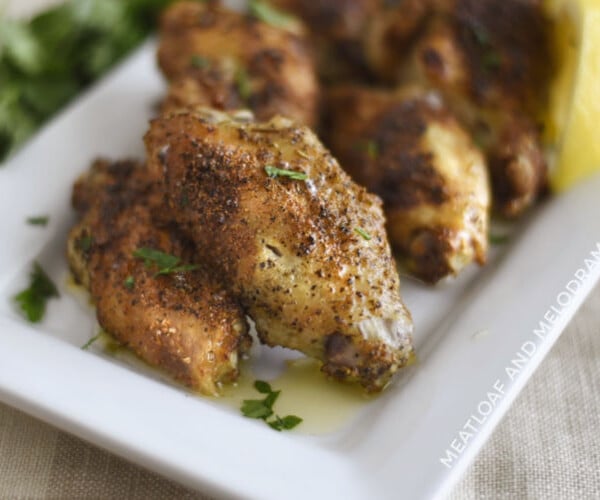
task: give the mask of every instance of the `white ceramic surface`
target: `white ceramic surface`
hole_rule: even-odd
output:
[[[143,155],[142,134],[165,87],[154,66],[154,46],[150,41],[104,80],[54,120],[0,170],[0,213],[2,242],[0,246],[0,399],[74,434],[187,485],[215,495],[266,499],[345,498],[428,498],[445,493],[469,463],[600,276],[600,178],[594,178],[563,196],[549,200],[518,227],[509,244],[495,251],[493,262],[484,269],[471,268],[459,279],[431,289],[405,279],[402,292],[414,315],[419,362],[405,373],[384,394],[366,406],[359,415],[333,434],[313,436],[296,433],[277,433],[258,422],[164,382],[149,370],[94,352],[81,351],[80,347],[98,328],[88,307],[69,290],[64,252],[66,234],[74,219],[68,201],[73,181],[98,154],[112,158]],[[20,317],[10,297],[25,286],[32,260],[39,260],[60,287],[61,299],[50,301],[46,319],[34,327]],[[48,213],[50,222],[46,229],[25,224],[26,217]]]

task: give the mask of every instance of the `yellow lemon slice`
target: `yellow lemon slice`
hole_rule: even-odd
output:
[[[546,6],[550,15],[556,20],[555,47],[559,65],[558,72],[551,86],[549,111],[546,121],[548,143],[554,144],[551,154],[550,184],[554,191],[564,191],[593,172],[600,171],[600,0],[546,0]]]

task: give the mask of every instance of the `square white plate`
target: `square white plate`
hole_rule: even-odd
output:
[[[337,431],[321,435],[274,432],[262,423],[244,418],[234,410],[190,394],[155,377],[154,373],[98,353],[82,351],[79,347],[95,333],[96,323],[89,309],[68,290],[64,252],[66,234],[74,219],[70,206],[71,183],[98,154],[112,158],[143,157],[142,135],[165,86],[154,65],[154,44],[149,42],[36,136],[29,145],[0,169],[0,219],[2,223],[0,254],[0,399],[78,436],[193,488],[217,495],[266,499],[345,498],[429,498],[445,492],[469,463],[600,276],[600,178],[594,178],[563,196],[552,198],[521,223],[508,244],[496,252],[492,263],[483,269],[472,268],[459,279],[430,289],[404,279],[403,294],[414,315],[419,363],[399,377],[396,383]],[[62,298],[50,302],[45,321],[33,327],[18,315],[12,296],[26,285],[33,260],[39,260],[59,286]],[[26,217],[48,213],[51,222],[44,228],[26,225]]]

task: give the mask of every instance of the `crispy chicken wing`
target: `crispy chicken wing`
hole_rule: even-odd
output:
[[[161,20],[158,59],[160,67],[172,85],[164,106],[166,110],[180,107],[200,105],[222,109],[250,108],[258,118],[266,120],[277,114],[283,115],[313,127],[317,122],[318,87],[311,55],[306,38],[302,33],[301,25],[294,25],[296,32],[266,24],[253,17],[228,10],[213,2],[178,2],[166,10]]]
[[[267,123],[237,122],[232,116],[207,109],[166,116],[153,121],[145,138],[151,170],[163,176],[171,212],[184,231],[197,243],[199,261],[209,263],[240,298],[248,314],[255,322],[260,339],[268,345],[279,345],[298,350],[323,361],[323,371],[340,380],[356,380],[371,392],[382,389],[397,369],[411,360],[411,318],[400,298],[398,276],[386,237],[380,200],[351,181],[310,130],[278,116]]]
[[[202,269],[159,275],[155,266],[150,267],[141,259],[133,256],[133,252],[142,248],[150,248],[178,257],[184,262],[193,262],[194,246],[155,212],[161,212],[162,194],[149,180],[144,166],[132,162],[98,162],[74,186],[73,204],[83,217],[71,231],[68,243],[68,258],[76,279],[90,290],[100,324],[106,331],[148,363],[157,366],[187,385],[206,394],[217,394],[221,383],[235,380],[238,374],[238,358],[248,349],[250,341],[243,311],[218,282]]]
[[[440,90],[451,108],[484,148],[489,163],[496,209],[505,216],[517,216],[530,206],[545,188],[547,170],[537,117],[546,100],[547,85],[552,67],[549,45],[549,26],[538,0],[427,0],[421,9],[408,10],[414,22],[408,22],[399,6],[397,16],[388,15],[385,19],[373,18],[365,38],[368,59],[375,71],[389,81],[401,84],[411,83]],[[393,36],[396,31],[403,33],[400,38]]]
[[[489,204],[489,188],[484,159],[467,134],[435,94],[409,89],[394,92],[354,86],[345,86],[332,89],[328,98],[329,109],[328,142],[332,150],[355,180],[383,198],[390,241],[403,257],[409,270],[422,280],[433,283],[447,276],[456,274],[466,265],[473,261],[484,263],[486,258]]]

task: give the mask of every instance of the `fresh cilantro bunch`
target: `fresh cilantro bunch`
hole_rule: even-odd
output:
[[[50,9],[27,21],[0,19],[0,162],[29,136],[48,118],[144,39],[153,28],[159,11],[173,0],[71,0],[66,3]]]

